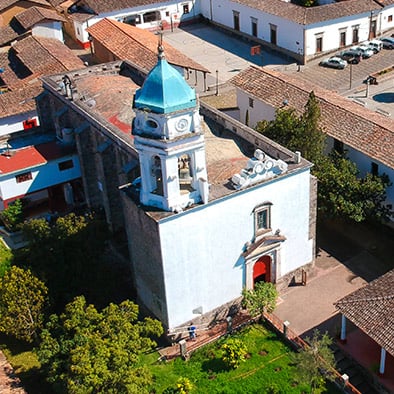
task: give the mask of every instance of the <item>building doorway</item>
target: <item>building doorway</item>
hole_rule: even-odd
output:
[[[271,257],[266,255],[264,255],[259,258],[254,265],[253,270],[253,287],[256,283],[261,282],[271,282]]]

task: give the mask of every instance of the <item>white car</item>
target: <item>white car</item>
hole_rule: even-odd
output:
[[[381,41],[377,39],[373,39],[375,40],[368,41],[362,44],[362,46],[366,46],[372,50],[375,54],[379,52],[382,49],[383,45]]]
[[[374,53],[374,51],[367,46],[363,45],[358,45],[360,46],[355,46],[350,48],[356,50],[361,51],[362,55],[362,58],[370,58]]]

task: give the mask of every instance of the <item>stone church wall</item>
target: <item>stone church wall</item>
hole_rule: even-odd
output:
[[[139,206],[129,196],[126,185],[122,190],[121,194],[124,211],[128,244],[134,276],[134,286],[139,296],[138,303],[143,306],[161,320],[164,326],[168,325],[168,319],[166,307],[166,293],[162,260],[159,227],[156,221],[152,218]]]

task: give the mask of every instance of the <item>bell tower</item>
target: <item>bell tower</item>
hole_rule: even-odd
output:
[[[193,204],[201,202],[208,203],[208,188],[204,138],[201,128],[201,122],[196,94],[194,90],[186,82],[180,72],[170,65],[165,58],[163,48],[159,46],[158,62],[145,79],[143,86],[136,91],[133,108],[136,114],[133,124],[133,131],[135,146],[139,154],[141,177],[140,202],[145,205],[152,206],[168,211],[179,211]]]

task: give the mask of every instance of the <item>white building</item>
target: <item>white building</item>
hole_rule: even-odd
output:
[[[168,328],[179,326],[201,314],[207,314],[239,299],[243,288],[253,288],[255,282],[263,280],[286,286],[295,274],[301,280],[300,268],[312,267],[314,259],[314,232],[313,227],[315,203],[315,186],[310,174],[310,164],[283,148],[276,147],[269,152],[257,148],[252,159],[242,152],[242,143],[231,138],[231,134],[223,133],[222,137],[213,134],[205,122],[201,123],[196,95],[176,70],[159,54],[159,61],[135,95],[134,143],[140,159],[141,179],[124,188],[123,202],[126,208],[126,224],[134,270],[136,274],[135,284],[139,298]],[[132,200],[129,195],[138,195]]]
[[[207,0],[201,0],[201,14],[213,23],[225,28],[239,33],[256,41],[294,57],[304,62],[323,53],[334,51],[342,47],[353,45],[372,38],[394,28],[393,13],[393,5],[388,1],[385,7],[380,3],[373,0],[350,0],[310,7],[304,7],[281,0],[219,0],[215,1]]]
[[[252,66],[233,77],[230,82],[236,86],[240,120],[244,122],[248,115],[250,127],[254,127],[259,120],[274,120],[276,109],[288,106],[296,109],[297,113],[302,113],[311,91],[313,91],[320,104],[321,112],[321,126],[328,137],[327,146],[329,152],[334,146],[338,151],[347,151],[347,157],[357,165],[361,176],[365,176],[368,172],[376,175],[387,174],[392,182],[394,178],[394,121],[390,118],[361,106],[335,93],[282,73],[272,70]],[[387,205],[391,210],[394,205],[394,185],[387,187]]]

